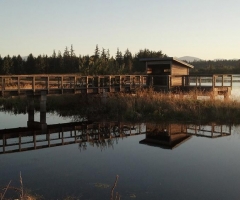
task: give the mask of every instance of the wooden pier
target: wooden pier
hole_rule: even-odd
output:
[[[0,96],[5,97],[27,95],[40,95],[42,91],[45,91],[47,95],[62,94],[97,94],[105,92],[132,92],[137,89],[146,88],[152,88],[156,91],[162,91],[167,92],[172,91],[177,92],[188,92],[192,90],[199,90],[205,92],[212,92],[213,95],[221,95],[228,96],[231,94],[231,90],[233,83],[235,77],[239,78],[239,75],[222,74],[208,75],[110,75],[88,76],[84,76],[73,74],[65,75],[53,74],[49,75],[43,74],[41,75],[10,75],[0,76]]]

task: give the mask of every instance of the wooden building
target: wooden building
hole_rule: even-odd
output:
[[[179,87],[183,85],[183,76],[189,75],[189,69],[195,67],[187,63],[172,57],[167,57],[163,58],[144,58],[139,60],[146,63],[146,73],[148,76],[148,84],[153,86],[155,90],[164,90],[168,91],[177,87]]]

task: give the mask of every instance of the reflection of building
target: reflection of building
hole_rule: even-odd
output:
[[[191,138],[191,136],[186,133],[186,126],[177,124],[171,124],[169,125],[164,125],[150,126],[152,127],[147,126],[146,138],[145,139],[140,141],[141,144],[147,144],[153,146],[157,146],[166,149],[171,149],[175,148],[187,140]]]
[[[226,126],[222,125],[216,125],[214,124],[202,126],[195,125],[173,124],[166,124],[164,125],[147,125],[146,129],[147,129],[146,135],[145,139],[140,141],[141,144],[146,144],[148,145],[160,147],[166,149],[173,149],[180,145],[192,137],[192,135],[197,136],[211,138],[215,138],[227,136],[231,135],[231,127]]]

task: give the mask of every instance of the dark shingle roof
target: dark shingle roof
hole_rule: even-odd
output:
[[[163,58],[142,58],[139,60],[143,62],[154,61],[174,61],[186,66],[190,68],[194,68],[194,66],[187,63],[183,61],[176,59],[178,58],[170,57],[165,57]]]

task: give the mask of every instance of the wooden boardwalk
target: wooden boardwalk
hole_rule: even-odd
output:
[[[158,91],[187,91],[195,89],[214,92],[216,94],[230,94],[233,82],[233,75],[222,74],[214,75],[142,75],[110,75],[88,76],[84,76],[73,74],[64,75],[54,74],[49,75],[43,74],[38,75],[10,75],[0,76],[0,96],[4,97],[24,95],[37,95],[41,94],[41,91],[45,91],[47,95],[60,94],[96,94],[104,92],[130,92],[140,88],[147,88],[151,87]]]

